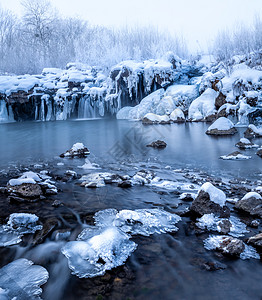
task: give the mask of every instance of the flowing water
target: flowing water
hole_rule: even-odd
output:
[[[181,169],[185,173],[207,174],[215,177],[248,179],[252,181],[261,179],[261,160],[256,154],[254,149],[244,151],[253,158],[245,161],[224,161],[218,158],[237,150],[235,145],[243,135],[244,128],[238,128],[238,133],[231,137],[212,137],[205,134],[208,125],[204,123],[194,123],[148,126],[143,125],[139,122],[132,122],[108,119],[95,119],[91,120],[75,120],[56,122],[29,122],[0,124],[0,168],[2,174],[18,166],[29,167],[38,164],[40,169],[50,170],[56,174],[62,174],[69,168],[81,175],[97,170],[85,170],[78,167],[85,163],[85,159],[62,159],[58,156],[77,142],[83,142],[90,150],[89,160],[101,166],[99,171],[132,174],[141,169],[150,169],[162,178],[181,182],[187,180],[173,170]],[[80,279],[70,274],[66,259],[60,252],[61,247],[65,244],[65,240],[57,240],[56,232],[51,233],[44,243],[32,247],[27,240],[20,245],[0,249],[1,267],[15,259],[22,257],[31,259],[34,263],[45,266],[51,277],[43,289],[43,299],[162,299],[262,299],[262,288],[260,281],[262,274],[262,267],[259,260],[233,260],[204,249],[203,241],[207,234],[196,234],[189,218],[183,217],[182,222],[178,223],[179,231],[175,233],[132,238],[138,245],[137,250],[130,256],[125,265],[107,272],[105,276],[91,279]],[[42,220],[58,218],[62,229],[71,231],[70,239],[74,239],[81,230],[84,223],[92,224],[92,218],[95,212],[106,208],[125,209],[152,208],[160,207],[170,212],[176,212],[179,207],[183,207],[177,193],[161,192],[151,187],[137,186],[125,190],[111,184],[99,189],[86,189],[73,182],[61,182],[57,185],[62,191],[53,198],[63,202],[64,206],[56,209],[47,201],[19,206],[0,204],[3,215],[7,217],[13,210],[36,213]],[[160,151],[145,146],[157,139],[166,141],[167,147]],[[223,269],[213,272],[207,271],[204,266],[209,262],[224,264]]]

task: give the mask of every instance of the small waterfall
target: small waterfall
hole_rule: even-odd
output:
[[[14,121],[14,117],[13,112],[11,106],[7,106],[6,102],[4,100],[0,100],[0,122],[12,122]]]
[[[99,106],[99,113],[98,111],[96,101],[95,101],[89,96],[85,96],[80,99],[78,109],[78,118],[83,119],[100,117],[101,116],[100,112],[103,113],[104,113],[104,103],[100,104],[99,102],[99,105],[101,105],[101,109]],[[103,109],[102,107],[103,105]]]

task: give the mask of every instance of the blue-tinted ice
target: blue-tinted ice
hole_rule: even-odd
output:
[[[49,275],[45,268],[37,265],[33,265],[33,262],[23,258],[12,262],[0,269],[0,299],[17,299],[15,300],[41,299],[40,296],[42,292],[40,286],[46,283],[49,277]]]

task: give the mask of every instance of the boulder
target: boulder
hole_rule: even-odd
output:
[[[15,202],[20,202],[29,201],[29,202],[38,200],[42,195],[43,197],[43,192],[40,185],[39,184],[27,183],[23,183],[23,184],[15,186],[8,186],[7,188],[9,195],[10,200],[17,201]]]
[[[216,109],[219,109],[222,105],[226,104],[226,96],[222,93],[220,92],[218,96],[216,97],[215,101],[215,105]]]
[[[262,248],[262,233],[260,233],[256,235],[249,238],[247,243],[252,245],[253,246],[258,248]]]
[[[66,157],[73,158],[75,157],[84,158],[91,153],[90,152],[83,144],[84,143],[75,143],[72,148],[66,151],[66,152],[61,154],[60,157],[62,158]]]
[[[257,152],[256,154],[260,157],[262,158],[262,148],[260,148]]]
[[[230,212],[229,208],[225,205],[226,201],[226,196],[223,191],[220,190],[212,185],[212,184],[208,182],[204,184],[203,184],[199,191],[197,196],[196,198],[192,203],[190,210],[194,215],[201,216],[212,213],[216,214],[223,218],[225,217],[225,218],[230,216]]]
[[[232,135],[236,133],[237,131],[232,122],[228,119],[224,117],[221,117],[215,121],[208,129],[206,132],[206,134],[211,135],[223,136],[224,135]]]
[[[147,145],[147,147],[160,148],[165,148],[167,145],[164,141],[159,140],[152,142],[153,143]]]
[[[257,128],[255,125],[251,124],[251,126],[250,124],[244,133],[244,137],[249,139],[254,138],[258,138],[262,137],[262,130],[261,128]]]
[[[246,138],[241,138],[239,142],[238,143],[237,142],[235,146],[241,149],[245,149],[256,148],[259,146],[255,144],[248,139]]]
[[[147,113],[142,120],[142,123],[145,124],[150,124],[148,125],[157,124],[170,124],[170,120],[168,116],[167,115],[163,115],[163,116],[151,113]]]
[[[261,217],[262,217],[262,208],[261,210],[262,204],[262,196],[259,194],[255,192],[248,192],[243,198],[237,202],[236,201],[235,207],[236,209],[244,211],[251,214],[252,215],[257,215]]]

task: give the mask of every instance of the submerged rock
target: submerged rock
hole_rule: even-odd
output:
[[[90,152],[86,147],[85,147],[83,143],[75,143],[72,148],[66,151],[66,152],[61,154],[60,157],[62,158],[66,157],[73,158],[75,157],[84,158],[91,153]]]
[[[237,131],[232,122],[228,119],[224,117],[221,117],[215,121],[208,129],[206,132],[206,134],[211,135],[223,136],[224,135],[232,135],[236,133]]]
[[[235,204],[235,208],[249,213],[252,215],[257,215],[261,217],[262,217],[262,196],[259,194],[255,192],[249,192],[240,200]]]
[[[153,143],[147,145],[147,147],[160,148],[165,148],[167,145],[164,141],[158,140],[154,142],[151,142]]]
[[[225,205],[226,201],[226,196],[223,191],[220,190],[212,185],[211,183],[207,182],[201,187],[196,198],[192,203],[191,207],[190,208],[191,213],[195,214],[198,216],[203,216],[204,214],[208,214],[213,213],[217,214],[221,217],[227,217],[230,215],[230,211],[228,207]]]

